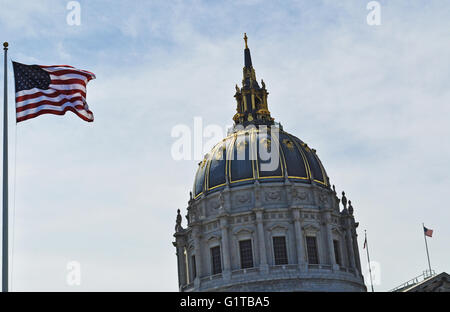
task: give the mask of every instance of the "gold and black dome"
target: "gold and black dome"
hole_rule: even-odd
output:
[[[329,188],[329,181],[324,168],[314,149],[310,148],[306,143],[294,136],[284,131],[280,125],[275,124],[274,120],[270,115],[267,104],[267,98],[268,94],[264,81],[259,85],[256,79],[255,71],[252,65],[250,51],[247,45],[247,36],[245,36],[244,62],[242,88],[236,87],[237,111],[233,118],[235,124],[233,132],[213,147],[200,163],[195,178],[193,192],[194,199],[206,194],[220,190],[226,186],[233,187],[258,182],[282,182],[286,179],[292,182],[315,184],[324,187]],[[271,158],[265,157],[272,154]],[[269,163],[275,164],[269,167]],[[275,153],[271,153],[273,148]]]

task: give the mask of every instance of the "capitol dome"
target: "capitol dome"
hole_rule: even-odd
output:
[[[242,87],[235,86],[236,112],[233,118],[234,124],[227,137],[217,143],[198,165],[186,212],[187,226],[183,227],[182,209],[177,209],[174,245],[177,257],[179,290],[184,292],[201,291],[366,291],[361,270],[354,209],[344,192],[338,197],[335,187],[330,187],[330,180],[315,150],[295,136],[284,131],[282,126],[272,118],[268,106],[268,93],[264,81],[258,83],[245,37],[245,42]]]
[[[205,157],[199,165],[195,178],[193,193],[195,199],[202,195],[222,190],[226,185],[228,179],[230,188],[246,184],[253,184],[257,179],[260,183],[282,181],[286,178],[295,183],[311,183],[323,187],[329,187],[328,179],[324,168],[314,149],[296,137],[278,128],[276,132],[251,127],[250,129],[235,131],[216,145]],[[261,170],[261,166],[270,162],[270,158],[264,161],[261,157],[259,152],[260,148],[266,148],[269,156],[272,148],[278,149],[276,163],[271,170]]]

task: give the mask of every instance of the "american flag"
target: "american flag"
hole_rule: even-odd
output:
[[[49,114],[64,115],[67,111],[71,111],[84,120],[91,123],[94,119],[93,113],[90,111],[86,101],[86,86],[89,81],[96,78],[94,74],[88,71],[77,69],[71,66],[65,65],[54,65],[50,66],[34,65],[29,65],[13,62],[16,96],[16,120],[19,122],[33,118],[43,114]]]
[[[432,237],[433,231],[432,229],[429,229],[424,226],[423,229],[424,227],[424,235],[429,236],[427,237]]]

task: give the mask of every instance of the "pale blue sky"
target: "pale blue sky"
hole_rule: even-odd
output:
[[[439,1],[381,1],[381,26],[367,26],[367,1],[221,1],[81,1],[81,26],[70,26],[66,24],[67,1],[36,1],[0,0],[0,40],[10,42],[9,58],[27,64],[67,64],[95,72],[97,79],[89,83],[87,99],[96,119],[91,125],[70,113],[63,117],[47,115],[17,125],[17,159],[15,155],[15,125],[11,122],[10,166],[11,212],[14,206],[14,171],[16,158],[13,290],[126,290],[177,291],[175,248],[171,245],[177,208],[185,211],[197,161],[174,161],[171,157],[171,129],[179,123],[193,127],[193,117],[201,116],[204,124],[230,125],[235,110],[234,85],[242,80],[243,33],[247,32],[257,77],[265,80],[269,93],[269,110],[285,129],[316,148],[337,191],[345,190],[354,205],[358,222],[362,263],[367,263],[362,247],[364,229],[368,230],[371,259],[381,264],[381,283],[375,290],[387,290],[421,273],[427,266],[421,223],[435,230],[435,236],[429,240],[432,266],[437,271],[450,271],[449,229],[450,211],[447,204],[450,185],[449,107],[450,99],[450,5]],[[78,260],[82,267],[82,285],[74,288],[66,285],[66,262]],[[9,118],[14,121],[13,77],[9,72]]]

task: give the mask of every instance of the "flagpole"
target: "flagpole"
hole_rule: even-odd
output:
[[[431,268],[429,253],[428,249],[426,236],[425,233],[425,227],[423,222],[422,225],[422,229],[424,237],[426,249],[428,262],[430,275],[430,277],[432,273]]]
[[[8,250],[8,129],[7,106],[7,92],[8,94],[7,85],[7,57],[8,43],[4,41],[3,45],[4,49],[4,96],[3,141],[3,203],[2,224],[3,222],[2,231],[2,292],[8,292],[8,260],[9,255]]]
[[[372,292],[374,292],[372,276],[371,269],[369,253],[369,249],[368,245],[367,236],[366,229],[365,231],[365,239],[367,255],[369,271],[370,278],[371,284],[371,288]]]

